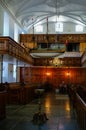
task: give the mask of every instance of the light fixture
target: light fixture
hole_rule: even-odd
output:
[[[49,76],[52,74],[50,72],[46,72],[46,75]]]
[[[49,39],[49,33],[48,35],[49,31],[49,23],[48,25],[49,20],[49,16],[47,16],[46,19],[46,35],[45,40],[46,38],[46,45],[47,43],[46,48],[41,48],[41,47],[34,50],[31,50],[31,51],[30,55],[34,58],[43,58],[54,57],[58,57],[58,56],[63,54],[64,53],[66,49],[64,43],[59,43],[59,36],[56,31],[55,43],[51,43],[51,46],[49,42],[50,42]],[[59,15],[59,11],[57,10],[58,8],[58,1],[56,4],[56,12],[55,10],[56,18],[56,23],[58,23]],[[33,35],[34,33],[34,26],[33,28]]]
[[[50,61],[50,65],[53,66],[54,66],[58,67],[63,65],[62,60],[60,58],[56,57]]]
[[[70,72],[67,72],[66,75],[69,76],[70,76]]]
[[[64,53],[62,52],[65,52],[65,47],[59,43],[58,44],[59,38],[57,34],[56,37],[56,44],[54,43],[50,44],[53,46],[50,46],[49,41],[48,27],[48,20],[49,20],[47,16],[46,21],[46,32],[47,30],[46,37],[46,43],[44,44],[47,44],[45,49],[41,48],[40,50],[39,48],[32,50],[34,49],[31,50],[30,55],[34,58],[42,58],[55,57],[60,55]],[[33,35],[34,33],[34,26],[33,28]]]
[[[40,88],[41,89],[36,89],[35,91],[38,96],[38,110],[33,116],[32,123],[35,125],[41,126],[42,124],[43,126],[44,122],[45,124],[48,119],[46,113],[42,111],[42,105],[41,96],[43,95],[44,91],[44,89]]]
[[[28,47],[30,50],[36,49],[37,48],[37,44],[34,34],[34,19],[32,17],[32,24],[33,28],[32,26],[32,32],[33,34],[31,42],[29,42]]]

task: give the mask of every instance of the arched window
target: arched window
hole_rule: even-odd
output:
[[[39,25],[35,27],[35,31],[40,33],[43,32],[43,26],[41,25]]]
[[[83,26],[81,25],[76,25],[75,30],[77,32],[83,32]]]
[[[58,32],[63,32],[63,23],[59,23],[61,22],[55,24],[55,31]]]

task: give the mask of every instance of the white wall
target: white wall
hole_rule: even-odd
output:
[[[6,11],[5,13],[4,11],[4,15],[3,18],[4,16],[3,29],[3,36],[9,36],[9,16]]]
[[[5,62],[3,62],[3,76],[2,74],[3,79],[3,83],[6,82],[10,82],[8,83],[15,82],[19,82],[20,80],[20,70],[19,66],[16,72],[16,65],[11,63]],[[0,74],[1,76],[1,72],[0,70]],[[1,83],[1,79],[0,77],[0,81]],[[1,66],[1,63],[0,65]],[[0,67],[0,68],[1,68],[2,67]]]
[[[8,63],[7,62],[3,62],[3,82],[8,82]]]
[[[0,36],[4,35],[3,34],[3,19],[4,21],[3,16],[4,16],[2,7],[1,6],[0,4]]]
[[[10,16],[9,24],[10,28],[9,26],[9,35],[13,40],[14,38],[14,21]]]
[[[86,27],[85,26],[83,26],[84,28],[83,32],[77,32],[75,31],[75,27],[77,24],[74,24],[74,23],[68,23],[68,22],[65,23],[65,22],[63,23],[63,32],[61,32],[61,34],[78,34],[79,33],[81,34],[81,33],[86,33]],[[55,23],[48,23],[48,34],[60,34],[59,32],[56,33],[55,31]],[[41,25],[43,25],[43,32],[41,34],[46,34],[47,33],[47,23]],[[30,29],[28,31],[29,34],[32,34],[33,33],[33,30],[32,29]],[[35,29],[34,29],[34,33],[39,34],[39,33],[35,32]],[[35,28],[35,27],[34,28]]]
[[[22,29],[20,25],[19,27],[19,25],[13,17],[11,16],[10,15],[6,10],[7,9],[4,9],[0,4],[0,35],[4,36],[8,36],[15,40],[17,41],[15,42],[19,42],[19,34],[23,33],[22,32],[26,33],[23,29],[23,27]]]
[[[25,32],[19,25],[15,20],[13,17],[11,17],[9,13],[0,5],[0,36],[8,36],[15,40],[15,41],[19,43],[19,33],[20,35],[23,31],[25,34]],[[17,82],[19,82],[20,78],[19,80],[20,76],[20,70],[18,66],[18,72],[17,72],[13,69],[16,63],[13,62],[13,60],[10,64],[9,61],[10,55],[9,58],[4,55],[3,62],[3,76],[2,74],[3,78],[3,82],[16,82],[16,76],[17,78]],[[1,60],[0,62],[0,83],[1,81]]]

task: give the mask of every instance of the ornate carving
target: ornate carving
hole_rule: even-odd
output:
[[[57,36],[57,34],[48,34],[48,37],[49,41],[48,42],[51,43],[55,43],[56,41],[56,37],[57,37],[57,41],[60,42],[65,43],[66,40],[68,40],[68,42],[77,43],[78,42],[82,43],[80,42],[86,42],[86,34],[58,34],[58,37]],[[24,34],[20,34],[20,42],[24,42],[23,43],[27,42],[27,43],[32,41],[33,34],[26,34],[28,35]],[[47,43],[46,35],[47,37],[47,34],[34,34],[34,36],[38,43]]]

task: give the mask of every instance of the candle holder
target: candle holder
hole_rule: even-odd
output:
[[[36,89],[35,92],[39,97],[38,100],[38,112],[36,112],[33,116],[33,117],[32,121],[34,125],[43,125],[48,119],[45,112],[42,112],[42,108],[41,95],[43,94],[44,90],[45,89]]]

